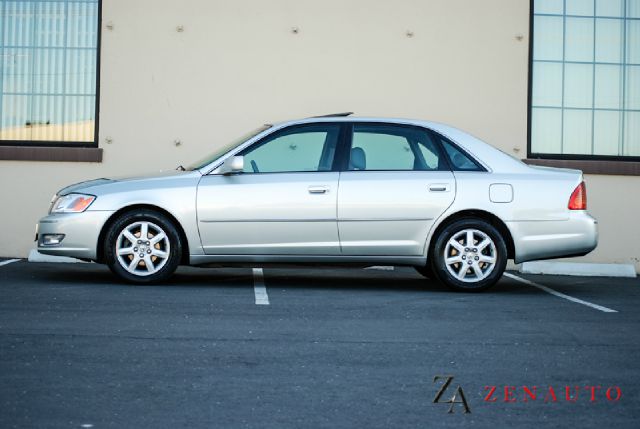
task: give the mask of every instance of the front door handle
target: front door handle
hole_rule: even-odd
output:
[[[308,188],[308,192],[311,194],[324,194],[329,192],[329,187],[327,186],[309,186]]]
[[[443,183],[434,183],[429,185],[429,191],[434,192],[448,192],[450,188],[449,184]]]

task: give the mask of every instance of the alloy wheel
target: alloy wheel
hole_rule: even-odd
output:
[[[169,238],[163,229],[154,223],[147,221],[137,221],[126,226],[118,235],[115,245],[115,251],[118,263],[128,272],[137,276],[148,276],[158,272],[167,263],[171,251]]]
[[[453,277],[460,281],[467,283],[478,282],[483,280],[489,276],[495,267],[497,260],[497,250],[494,241],[485,233],[476,229],[464,229],[452,235],[446,244],[444,251],[444,259],[447,270]]]

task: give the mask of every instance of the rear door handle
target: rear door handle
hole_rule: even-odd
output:
[[[447,192],[451,189],[450,188],[449,184],[443,183],[435,183],[429,185],[429,191],[434,192]]]
[[[311,194],[324,194],[329,192],[329,187],[327,186],[309,186],[308,188],[308,192]]]

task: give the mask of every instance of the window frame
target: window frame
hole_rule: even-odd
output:
[[[584,154],[555,154],[532,152],[532,141],[533,81],[534,14],[535,0],[529,0],[528,69],[527,108],[527,146],[525,162],[529,164],[582,169],[585,173],[602,174],[611,174],[636,175],[640,168],[640,156],[610,155]],[[617,162],[620,162],[620,169],[615,167]],[[607,162],[599,166],[597,161]]]
[[[312,123],[295,124],[278,129],[266,135],[245,147],[237,151],[233,156],[244,156],[245,151],[254,150],[281,136],[296,133],[297,130],[304,130],[305,128],[330,127],[337,127],[338,132],[335,151],[333,157],[331,169],[327,170],[311,171],[293,171],[271,172],[243,172],[238,174],[258,175],[285,174],[301,174],[305,173],[309,174],[328,173],[337,172],[340,164],[340,152],[345,136],[345,125],[341,122],[310,122]]]
[[[99,148],[99,122],[100,88],[101,50],[102,28],[102,10],[103,0],[97,0],[98,6],[96,45],[96,69],[94,119],[94,129],[93,142],[78,141],[16,140],[0,140],[0,160],[8,159],[21,160],[60,161],[101,162],[102,152]],[[90,154],[86,149],[98,149]]]

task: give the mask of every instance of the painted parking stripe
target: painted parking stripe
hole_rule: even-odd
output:
[[[505,271],[504,275],[510,278],[523,283],[540,289],[548,293],[561,298],[580,304],[593,308],[597,310],[609,313],[616,313],[619,311],[606,307],[602,306],[573,297],[559,292],[552,289],[548,287],[506,272]]]
[[[255,299],[255,305],[269,305],[269,300],[266,288],[264,281],[264,274],[262,268],[253,268],[254,289]]]
[[[20,259],[12,259],[8,260],[2,261],[0,263],[0,266],[7,265],[14,262],[20,261]]]
[[[367,270],[371,270],[390,271],[394,271],[395,267],[393,266],[370,266],[363,269]]]

